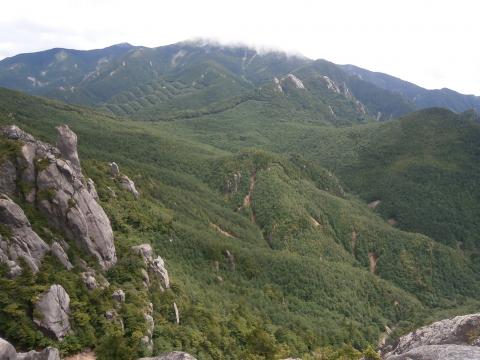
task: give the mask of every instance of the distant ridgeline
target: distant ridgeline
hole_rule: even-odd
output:
[[[442,91],[429,91],[386,75],[275,52],[260,53],[251,49],[187,42],[153,49],[123,44],[92,51],[54,49],[39,53],[20,55],[0,61],[0,84],[25,93],[0,88],[0,339],[0,356],[9,359],[54,359],[83,352],[99,359],[131,359],[166,354],[154,359],[379,359],[426,359],[438,353],[448,360],[457,351],[476,359],[479,329],[478,314],[446,321],[422,330],[421,343],[406,334],[425,323],[477,311],[480,304],[480,167],[480,131],[478,98]],[[441,330],[450,343],[434,337],[432,328]]]

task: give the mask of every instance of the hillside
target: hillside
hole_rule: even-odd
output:
[[[392,92],[397,93],[413,103],[419,109],[423,109],[433,107],[442,107],[459,113],[471,109],[480,112],[480,97],[472,95],[465,95],[446,88],[432,90],[428,90],[416,85],[384,73],[374,72],[351,65],[340,65],[340,67],[348,73],[377,86],[382,89],[388,90]]]
[[[54,127],[65,123],[78,134],[80,156],[84,173],[94,180],[101,204],[112,223],[118,260],[116,265],[104,273],[111,286],[90,293],[80,279],[79,269],[57,271],[53,259],[43,263],[38,274],[13,280],[2,277],[3,288],[0,333],[22,349],[54,344],[65,352],[74,352],[86,346],[96,346],[101,357],[107,347],[125,346],[132,359],[145,351],[134,334],[135,326],[143,326],[134,304],[146,296],[154,305],[153,353],[179,349],[193,353],[198,359],[269,358],[276,356],[308,356],[317,348],[349,344],[361,349],[376,341],[386,325],[408,330],[439,309],[454,312],[458,306],[470,307],[478,301],[478,264],[463,251],[444,245],[424,235],[404,232],[388,224],[364,203],[344,190],[334,174],[318,165],[317,156],[289,156],[286,150],[300,145],[291,140],[300,131],[324,135],[324,140],[352,129],[337,129],[307,122],[286,122],[280,118],[271,118],[285,127],[277,127],[274,122],[251,121],[248,110],[270,117],[260,106],[272,109],[268,104],[249,101],[229,111],[189,120],[160,123],[139,122],[107,115],[95,111],[5,90],[0,90],[0,125],[15,124],[40,139],[54,143]],[[33,298],[53,280],[66,288],[77,306],[76,333],[63,342],[56,342],[37,331],[29,314]],[[142,291],[139,269],[129,252],[130,246],[149,242],[164,260],[170,275],[170,289],[163,293]],[[119,313],[125,324],[125,331],[95,338],[82,335],[86,331],[103,334],[106,328],[96,320],[107,307],[111,292],[120,287],[125,290],[127,300]],[[118,163],[122,172],[133,180],[140,194],[138,199],[121,189],[110,173],[110,161]],[[48,233],[62,234],[49,229],[24,205],[34,229],[48,240]],[[2,140],[2,159],[12,157],[11,144]],[[229,113],[246,120],[231,127],[224,117]],[[19,294],[19,286],[27,282],[39,285]],[[180,313],[180,325],[176,324],[172,305],[175,301]],[[71,254],[76,263],[86,255],[80,249]],[[286,136],[281,143],[273,143],[281,130]],[[223,124],[231,133],[218,132],[217,124]],[[365,129],[375,129],[380,125],[370,124]],[[326,153],[322,161],[331,166]],[[21,193],[15,199],[23,206]],[[85,306],[92,302],[99,302],[97,307]],[[231,144],[227,141],[232,135],[237,139]],[[338,172],[345,175],[350,168]],[[381,126],[394,126],[392,122]]]

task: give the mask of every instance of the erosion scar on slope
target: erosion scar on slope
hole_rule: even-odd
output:
[[[253,193],[255,188],[256,178],[256,171],[253,171],[253,172],[250,178],[249,185],[249,190],[247,194],[244,198],[242,206],[241,206],[236,210],[238,211],[242,210],[242,209],[247,207],[251,207],[251,219],[252,223],[256,224],[256,216],[254,211],[252,207],[251,206],[253,197]]]

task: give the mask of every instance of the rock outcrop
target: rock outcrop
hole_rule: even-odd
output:
[[[87,289],[91,290],[98,289],[96,288],[104,289],[108,287],[110,285],[107,279],[100,274],[98,274],[92,269],[88,268],[87,271],[80,273],[80,275],[87,288]]]
[[[3,360],[60,360],[59,351],[55,348],[49,347],[39,352],[33,350],[26,353],[17,353],[14,347],[8,342],[0,337],[0,359]]]
[[[112,295],[113,300],[117,301],[118,302],[125,302],[125,292],[121,289],[117,289],[119,290],[115,290]]]
[[[18,353],[17,356],[17,360],[60,360],[60,357],[58,349],[50,347],[47,348],[39,352],[33,350],[29,352],[25,353]]]
[[[71,329],[69,319],[70,308],[69,310],[70,299],[64,288],[61,286],[56,284],[51,286],[47,292],[43,294],[35,304],[35,309],[34,322],[50,336],[54,337],[61,340],[69,333]]]
[[[116,255],[112,230],[110,222],[103,209],[96,201],[96,192],[93,182],[86,180],[82,174],[76,146],[78,137],[65,125],[56,128],[59,134],[58,143],[59,149],[46,143],[42,142],[15,126],[9,126],[2,129],[3,135],[9,139],[19,141],[22,147],[16,159],[17,179],[23,183],[22,189],[15,189],[18,193],[22,192],[26,200],[35,205],[38,209],[48,220],[50,225],[61,231],[70,239],[74,240],[90,254],[97,258],[101,266],[106,269],[116,263]]]
[[[132,193],[135,198],[137,198],[139,197],[139,193],[136,188],[134,182],[127,176],[126,175],[122,175],[120,178],[120,183],[121,187],[128,191]]]
[[[140,195],[135,186],[135,184],[127,175],[121,174],[118,164],[114,162],[110,162],[110,169],[112,177],[117,180],[122,188],[128,191],[137,199]]]
[[[142,358],[138,360],[196,360],[196,358],[189,354],[184,352],[175,351],[173,352],[167,353],[154,357],[153,357]]]
[[[51,250],[54,255],[67,270],[72,270],[73,266],[69,260],[68,256],[63,248],[58,242],[54,242],[51,246]]]
[[[0,339],[0,359],[5,360],[16,360],[17,358],[17,354],[15,349],[10,343],[5,340],[1,338]]]
[[[3,230],[3,235],[0,235],[0,262],[6,263],[9,268],[10,276],[17,276],[22,272],[17,259],[23,258],[33,272],[38,272],[41,262],[45,254],[50,248],[32,229],[30,224],[22,209],[7,196],[0,193],[0,225]]]
[[[441,359],[447,360],[466,359],[480,359],[480,313],[461,316],[458,316],[454,318],[442,320],[421,328],[400,338],[396,344],[384,347],[382,351],[386,360],[414,359],[418,360]]]
[[[131,248],[134,253],[141,255],[143,259],[148,271],[157,279],[160,286],[162,290],[170,288],[170,282],[168,272],[165,266],[163,259],[159,256],[154,257],[152,246],[148,244],[140,244],[142,245],[134,246]],[[152,278],[151,276],[147,279],[149,283]]]

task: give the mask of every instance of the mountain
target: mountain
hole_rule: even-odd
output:
[[[380,88],[402,95],[407,100],[413,102],[418,109],[434,107],[442,107],[458,113],[471,109],[480,112],[480,97],[472,95],[464,95],[447,88],[432,90],[428,90],[416,85],[384,73],[374,72],[352,65],[339,65],[342,69],[348,73],[373,84]]]
[[[54,344],[63,353],[77,352],[84,347],[95,347],[100,360],[119,347],[128,349],[126,358],[135,358],[150,351],[140,339],[145,332],[144,308],[153,303],[153,353],[182,349],[202,359],[243,358],[255,354],[262,359],[277,356],[306,356],[318,347],[348,343],[360,349],[376,341],[386,325],[407,330],[439,309],[455,312],[475,305],[480,285],[477,280],[480,269],[474,259],[461,250],[444,245],[424,235],[402,231],[387,223],[363,202],[345,191],[336,176],[314,162],[301,157],[257,149],[227,150],[195,139],[181,123],[165,122],[164,126],[106,115],[91,109],[68,105],[7,90],[0,90],[0,125],[15,124],[45,142],[54,143],[56,126],[67,124],[78,135],[79,155],[84,176],[94,181],[100,204],[110,220],[114,236],[117,261],[108,271],[102,270],[84,248],[71,241],[65,229],[45,220],[39,203],[28,204],[28,185],[17,185],[11,199],[26,212],[32,227],[47,244],[60,239],[73,249],[67,253],[74,269],[62,269],[53,255],[46,256],[35,275],[22,263],[23,274],[16,278],[0,277],[3,288],[0,333],[22,349]],[[72,333],[61,342],[39,332],[28,310],[51,284],[61,285],[70,296]],[[146,288],[142,265],[130,249],[141,243],[151,244],[164,261],[170,277],[168,289]],[[0,159],[14,163],[19,149],[15,141],[2,138]],[[137,199],[130,192],[109,164],[113,161],[119,164],[121,174],[129,175],[140,195]],[[90,290],[82,263],[88,261],[96,283],[105,278],[109,284]],[[110,309],[115,309],[115,321],[123,321],[124,331],[102,320]],[[124,306],[112,304],[112,292],[119,289],[126,293]],[[314,124],[303,124],[324,131],[342,131],[346,129]],[[176,324],[173,302],[179,311],[180,325]],[[55,192],[47,191],[42,199],[53,199]],[[46,165],[37,160],[39,175]],[[8,227],[2,227],[2,236],[9,236]],[[206,124],[201,118],[190,123]],[[263,126],[281,129],[270,123]],[[215,127],[211,127],[211,135],[215,136]]]
[[[186,41],[156,49],[122,44],[101,50],[85,51],[55,49],[40,53],[19,55],[0,62],[0,82],[23,92],[0,88],[0,351],[20,353],[34,349],[31,359],[53,356],[74,355],[88,348],[100,359],[133,359],[165,353],[174,358],[189,356],[171,351],[186,351],[198,359],[282,359],[286,358],[379,359],[374,349],[387,342],[391,358],[422,350],[417,343],[407,349],[392,347],[416,327],[439,319],[476,311],[480,303],[480,247],[478,232],[480,122],[474,110],[457,113],[444,108],[421,109],[407,95],[360,77],[331,62],[250,49]],[[468,330],[468,340],[462,334],[461,345],[470,346],[479,335]]]
[[[414,110],[414,105],[397,94],[350,75],[334,64],[322,60],[316,61],[279,52],[261,52],[245,47],[228,47],[209,43],[184,42],[156,48],[136,47],[128,45],[117,45],[102,50],[82,51],[54,49],[38,53],[18,55],[0,62],[0,85],[38,95],[56,98],[71,103],[96,106],[119,115],[134,115],[139,118],[150,119],[183,117],[221,111],[230,108],[248,99],[265,101],[265,90],[270,95],[276,95],[274,101],[267,95],[267,100],[284,106],[301,108],[311,117],[321,115],[329,123],[350,123],[352,118],[363,120],[367,118],[380,120],[398,116]],[[277,82],[292,82],[293,76],[303,84],[301,96],[281,91],[284,87]]]

